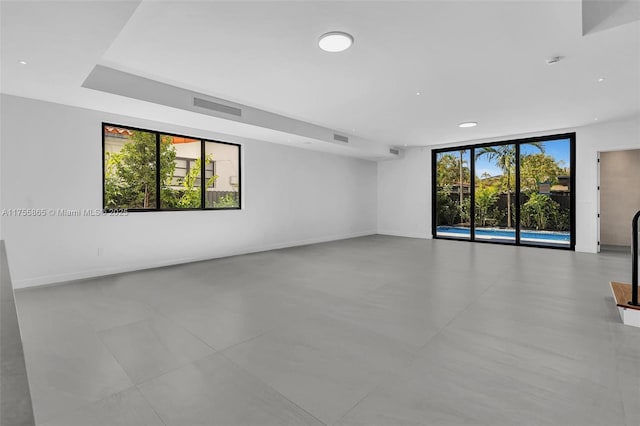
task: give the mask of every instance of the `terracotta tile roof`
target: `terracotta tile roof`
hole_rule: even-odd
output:
[[[200,142],[200,140],[198,139],[194,139],[182,137],[173,136],[172,139],[172,143],[174,144],[189,143],[196,142]]]
[[[111,133],[109,134],[119,135],[132,136],[133,132],[129,129],[110,126],[104,126],[105,133]],[[175,144],[189,143],[196,142],[200,142],[200,139],[185,138],[187,137],[172,136],[172,143]]]
[[[106,126],[104,128],[105,133],[108,133],[120,135],[126,135],[130,136],[133,134],[131,130],[116,127]]]

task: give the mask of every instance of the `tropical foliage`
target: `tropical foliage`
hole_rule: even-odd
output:
[[[512,190],[515,186],[516,147],[512,144],[504,145],[491,146],[479,148],[476,152],[476,159],[483,156],[487,157],[490,161],[494,161],[503,172],[501,183],[503,189],[507,195],[507,227],[512,227],[512,207],[511,198]],[[543,145],[538,142],[533,142],[530,145],[535,147],[544,153]]]
[[[238,202],[237,193],[232,194],[228,193],[219,198],[218,200],[213,202],[213,208],[231,208],[236,207],[240,204]]]
[[[499,197],[499,190],[495,187],[489,186],[487,187],[482,187],[477,189],[475,195],[476,216],[477,220],[481,226],[486,226],[488,220],[495,220],[496,212],[490,210],[494,207]]]
[[[564,202],[561,195],[540,194],[540,183],[547,183],[551,187],[560,184],[560,177],[568,175],[572,172],[564,167],[564,163],[545,153],[545,144],[538,142],[527,143],[527,153],[520,156],[521,225],[523,229],[565,231],[569,229],[569,208],[562,208],[558,200]],[[475,148],[475,161],[484,158],[499,168],[502,173],[496,176],[491,176],[485,172],[475,178],[474,196],[475,200],[475,223],[477,227],[513,227],[515,222],[516,152],[516,145],[510,144]],[[468,226],[470,218],[470,170],[468,162],[463,155],[464,151],[453,151],[439,154],[436,165],[437,191],[437,225],[459,225]]]
[[[154,134],[141,131],[132,131],[132,135],[119,152],[105,152],[105,209],[143,209],[156,207],[156,143]],[[199,208],[201,204],[201,194],[200,181],[202,161],[200,157],[196,159],[194,167],[190,169],[186,176],[178,181],[179,189],[172,185],[176,167],[175,163],[176,153],[171,136],[163,136],[160,141],[160,168],[159,173],[162,208]],[[214,175],[206,180],[205,184],[208,188],[213,185],[218,176]],[[210,164],[214,159],[210,153],[205,159],[205,165]],[[230,201],[226,200],[225,208]]]
[[[523,192],[529,193],[538,191],[538,184],[545,182],[553,185],[558,183],[558,177],[567,173],[562,169],[556,160],[552,157],[543,153],[523,156],[521,162],[520,185]]]

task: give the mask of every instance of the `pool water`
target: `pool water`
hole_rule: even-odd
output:
[[[570,233],[566,232],[534,231],[520,231],[521,239],[537,241],[549,241],[559,243],[570,244]],[[515,230],[476,228],[475,232],[476,238],[487,238],[506,239],[515,240]],[[462,227],[442,226],[437,226],[437,234],[449,234],[452,236],[470,236],[470,229]]]

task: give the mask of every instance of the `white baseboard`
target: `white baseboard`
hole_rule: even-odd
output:
[[[200,257],[193,257],[174,259],[167,259],[145,264],[100,268],[60,274],[47,275],[19,280],[13,280],[14,289],[17,290],[59,284],[66,282],[93,278],[130,272],[176,265],[247,254],[293,247],[327,242],[373,235],[378,233],[374,230],[369,231],[323,237],[250,247],[238,250],[232,250],[212,256],[210,255],[204,255]]]
[[[382,230],[378,230],[378,234],[384,235],[413,238],[426,239],[432,239],[432,236],[425,233],[412,232],[400,231],[384,229]]]
[[[575,251],[577,252],[586,253],[597,253],[597,246],[583,245],[576,245],[575,247]]]

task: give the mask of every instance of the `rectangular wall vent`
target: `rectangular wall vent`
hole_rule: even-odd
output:
[[[347,136],[340,135],[338,134],[334,134],[334,140],[346,143],[349,141]]]
[[[213,111],[220,112],[240,117],[242,114],[242,110],[239,108],[229,106],[202,99],[194,96],[193,105],[198,107],[208,109]]]
[[[397,149],[390,148],[389,151],[389,153],[395,155],[399,155],[400,151]]]

